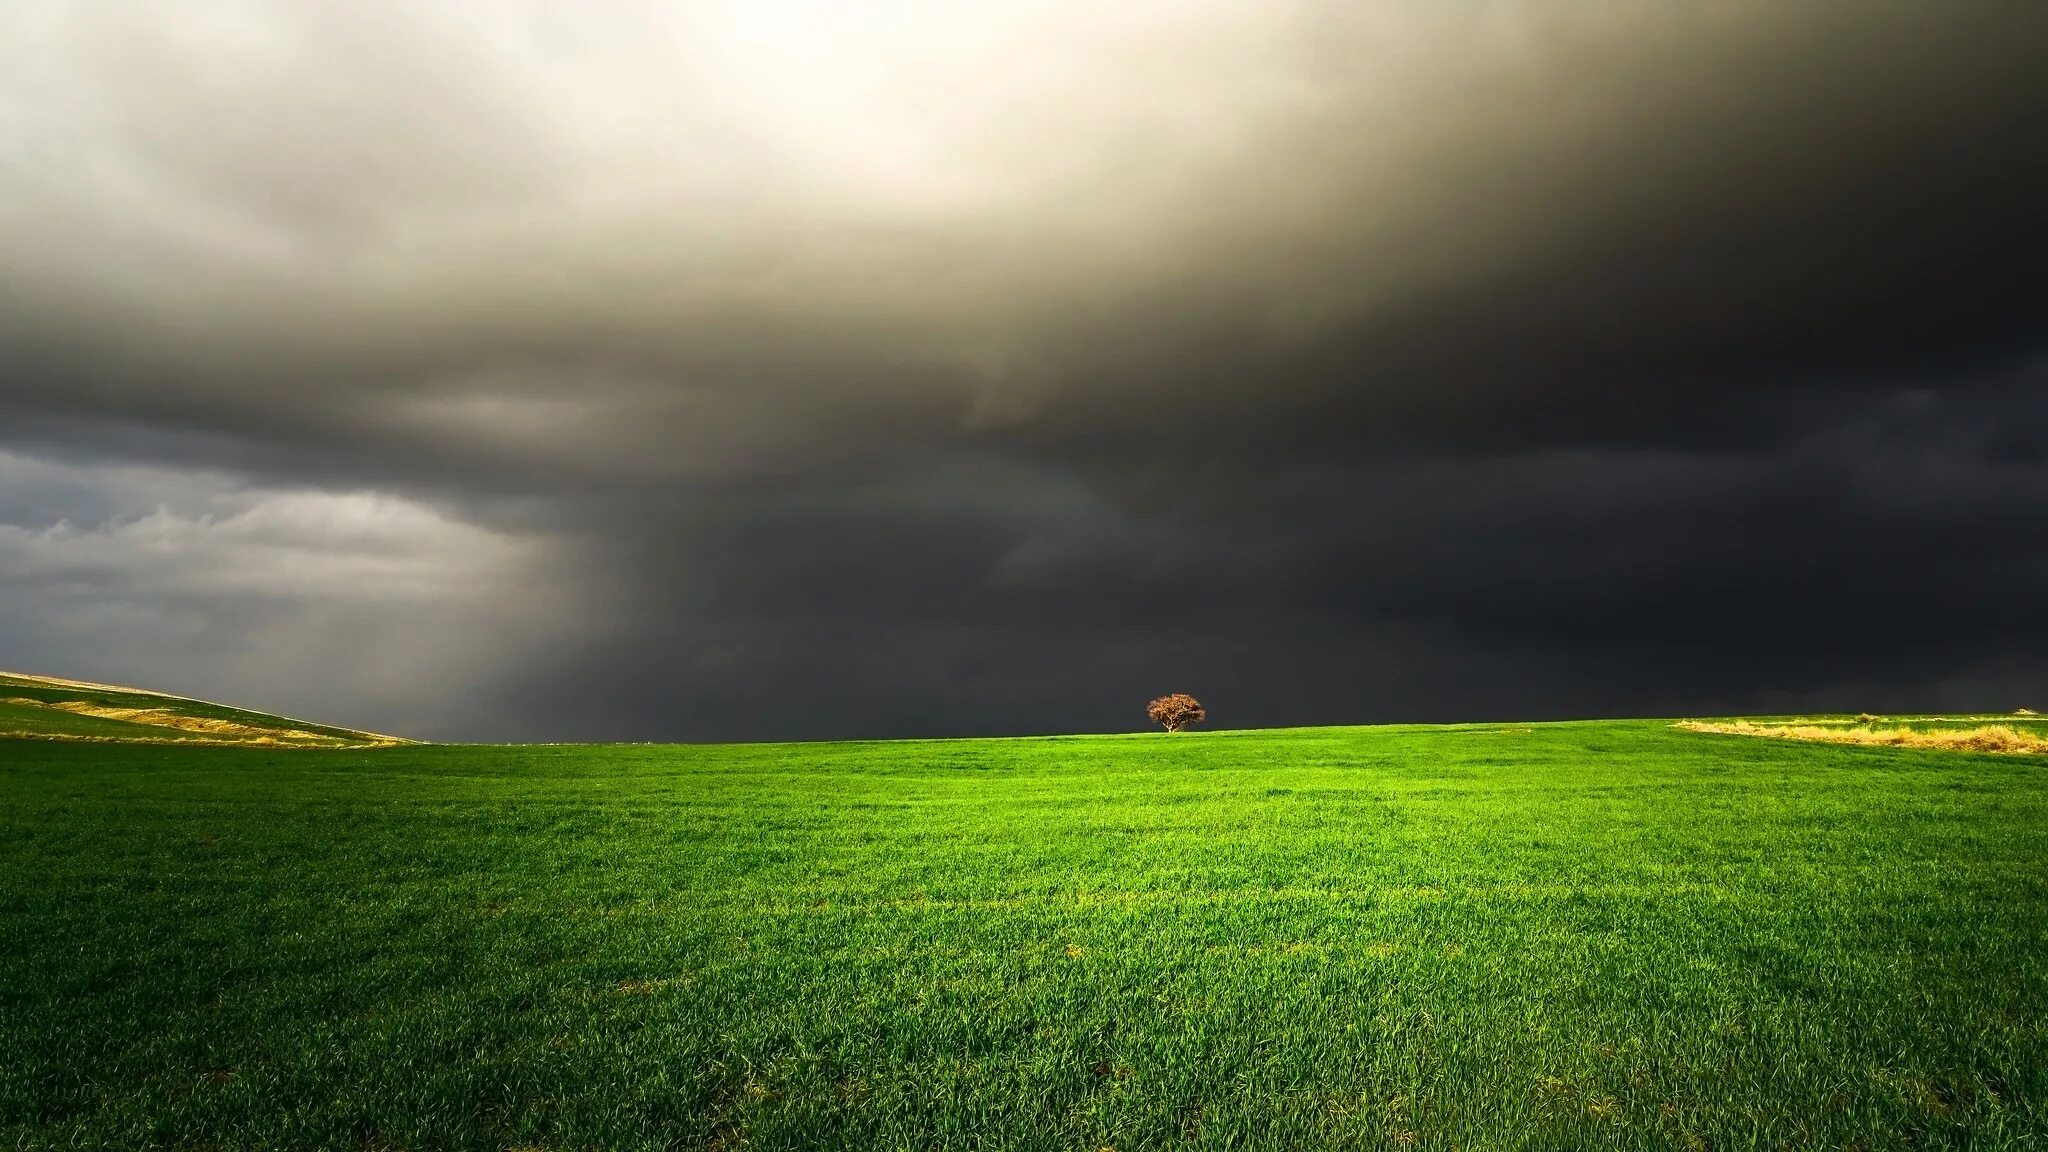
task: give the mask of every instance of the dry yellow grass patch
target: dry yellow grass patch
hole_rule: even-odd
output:
[[[1907,727],[1881,728],[1865,725],[1852,727],[1824,726],[1817,724],[1763,724],[1738,720],[1722,722],[1682,721],[1677,726],[1690,731],[1850,744],[2000,753],[2048,754],[2048,740],[2035,733],[2001,724],[1942,731],[1919,730]]]
[[[193,737],[165,737],[161,739],[33,731],[0,731],[0,736],[93,743],[156,743],[253,745],[283,747],[391,747],[411,742],[396,738],[361,732],[355,737],[342,737],[290,727],[253,725],[216,718],[186,715],[167,708],[124,708],[83,701],[51,701],[14,697],[0,698],[0,704],[37,708],[194,734]]]
[[[119,693],[124,695],[151,697],[167,701],[162,708],[122,708],[81,700],[55,702],[20,698],[0,700],[4,703],[57,709],[77,714],[228,738],[222,742],[266,742],[284,745],[342,746],[347,745],[394,746],[416,743],[405,738],[361,730],[328,728],[329,732],[316,732],[294,726],[305,722],[286,717],[272,717],[282,723],[254,725],[190,715],[178,709],[184,705],[227,706],[145,689],[21,673],[0,671],[0,691],[11,685],[46,688],[65,688]]]
[[[14,672],[0,672],[0,683],[11,681],[38,687],[53,687],[115,692],[137,695],[164,696],[171,699],[167,694],[144,689],[102,684],[93,682]]]
[[[251,725],[215,718],[184,715],[168,709],[124,708],[94,704],[86,701],[41,701],[23,698],[8,698],[0,702],[14,705],[44,708],[85,716],[209,735],[263,738],[284,742],[341,743],[337,738],[293,728],[274,728]]]
[[[0,739],[20,739],[53,742],[132,745],[266,747],[289,748],[383,748],[398,747],[412,742],[393,739],[344,743],[323,738],[322,742],[313,744],[281,740],[269,735],[250,738],[166,737],[158,738],[76,734],[19,729],[0,729]]]

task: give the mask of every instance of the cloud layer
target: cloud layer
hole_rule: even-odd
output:
[[[7,664],[213,691],[252,689],[337,722],[486,737],[733,737],[1059,730],[1130,726],[1147,694],[1189,689],[1231,724],[1839,706],[2011,706],[2041,696],[2025,602],[2048,555],[2028,521],[2048,491],[2047,258],[2048,20],[2010,6],[1381,4],[985,5],[286,4],[23,3],[0,13],[0,216],[0,556],[32,624],[0,632]]]

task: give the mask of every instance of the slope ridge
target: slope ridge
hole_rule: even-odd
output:
[[[365,747],[412,743],[398,737],[295,719],[147,689],[16,672],[0,672],[0,738],[146,743],[219,744],[297,747]]]

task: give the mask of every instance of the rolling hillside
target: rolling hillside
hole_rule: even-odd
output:
[[[324,725],[145,690],[0,671],[0,737],[92,742],[313,747],[366,747],[409,743],[400,738]]]

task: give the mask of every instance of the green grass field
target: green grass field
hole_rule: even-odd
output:
[[[2048,758],[1810,744],[1694,733],[1644,721],[1523,726],[1403,727],[1053,739],[710,747],[416,747],[328,750],[0,742],[0,1148],[621,1149],[2041,1148],[2048,1145]]]

